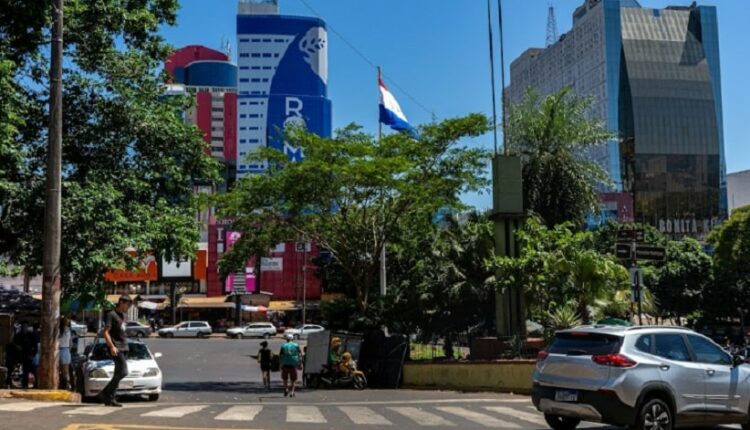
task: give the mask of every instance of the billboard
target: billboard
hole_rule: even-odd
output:
[[[284,152],[291,160],[300,161],[305,154],[283,141],[283,130],[290,124],[303,125],[310,131],[325,137],[331,136],[332,106],[327,97],[328,71],[328,34],[323,20],[313,18],[272,15],[239,15],[237,20],[238,38],[238,72],[237,177],[264,171],[267,167],[264,162],[249,162],[247,158],[260,148],[269,146]]]

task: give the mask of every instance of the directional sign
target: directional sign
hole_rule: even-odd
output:
[[[666,249],[663,247],[640,245],[636,246],[636,259],[641,260],[664,261],[666,257]]]
[[[618,242],[626,242],[630,241],[643,242],[644,240],[644,231],[641,229],[622,229],[617,231],[617,238]]]
[[[617,258],[625,260],[632,260],[632,245],[628,243],[617,243],[615,249],[615,254]]]

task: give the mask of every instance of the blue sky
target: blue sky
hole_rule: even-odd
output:
[[[433,115],[438,119],[460,116],[472,112],[491,113],[486,6],[486,0],[280,0],[282,13],[293,15],[313,15],[305,2],[329,23],[329,95],[334,107],[334,129],[355,122],[375,134],[378,120],[378,95],[375,70],[331,30],[339,33],[371,62],[382,66],[389,86],[412,123],[430,122]],[[750,18],[750,8],[746,0],[705,0],[698,3],[718,6],[721,52],[727,162],[729,172],[750,169],[750,140],[741,125],[750,118],[750,87],[747,83],[750,69],[750,45],[745,31]],[[181,0],[182,8],[179,14],[178,25],[164,30],[167,41],[177,47],[196,43],[218,49],[223,36],[236,45],[235,26],[236,0]],[[544,46],[548,0],[504,0],[506,64],[510,62],[528,48]],[[572,12],[584,0],[554,0],[560,34],[572,27]],[[644,7],[664,7],[670,5],[689,5],[693,0],[640,0]],[[492,199],[486,194],[482,196],[466,196],[466,202],[481,208],[489,208]],[[492,148],[492,136],[488,135],[468,143]]]

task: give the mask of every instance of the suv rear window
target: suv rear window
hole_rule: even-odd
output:
[[[550,354],[573,355],[605,355],[617,353],[619,351],[622,341],[621,337],[594,333],[577,332],[575,333],[560,333],[555,336],[548,350]]]

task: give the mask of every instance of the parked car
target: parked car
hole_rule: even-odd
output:
[[[183,322],[173,327],[163,328],[158,331],[158,336],[167,338],[178,337],[209,337],[212,333],[212,329],[208,322],[202,321],[186,321],[188,322]]]
[[[85,337],[87,332],[88,331],[86,326],[78,323],[74,321],[70,321],[70,328],[73,333],[78,337]]]
[[[152,354],[148,347],[140,341],[134,340],[128,340],[127,364],[129,372],[128,376],[121,381],[118,387],[117,395],[148,396],[149,401],[157,401],[162,390],[162,373],[156,360],[161,357],[160,353]],[[78,366],[79,370],[76,374],[79,379],[76,385],[83,398],[90,398],[98,395],[109,382],[114,372],[114,365],[104,340],[98,337],[94,343],[89,345]]]
[[[227,337],[238,339],[242,339],[244,337],[262,337],[268,339],[277,334],[277,328],[271,323],[252,323],[242,327],[231,328],[226,331]]]
[[[536,369],[533,376],[533,402],[537,409],[545,414],[545,418],[550,427],[556,430],[573,430],[582,421],[598,422],[609,425],[639,429],[670,430],[676,427],[710,427],[727,424],[741,424],[748,430],[750,399],[750,366],[744,366],[744,357],[732,356],[708,338],[685,328],[589,326],[557,332],[547,350],[539,353]]]
[[[305,324],[292,329],[288,329],[284,332],[285,336],[288,335],[292,335],[296,339],[307,339],[308,335],[311,333],[325,331],[325,328],[319,325]]]
[[[126,324],[126,333],[128,337],[141,338],[151,336],[152,330],[150,326],[142,324],[136,321],[128,321]]]

